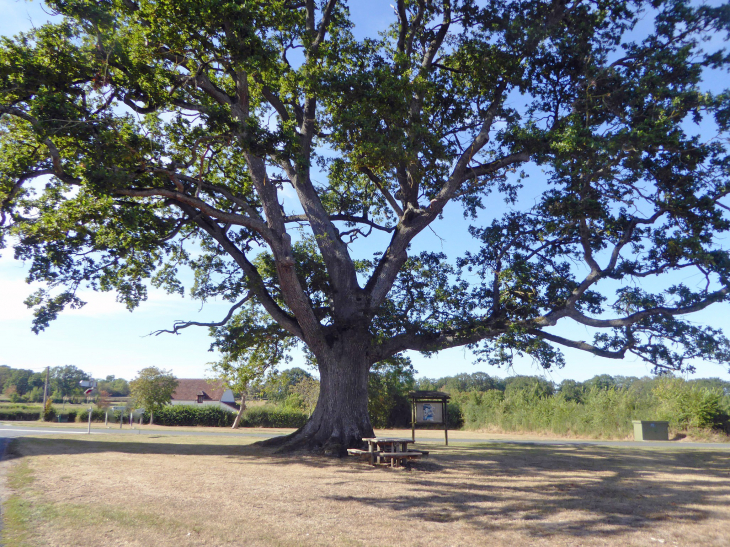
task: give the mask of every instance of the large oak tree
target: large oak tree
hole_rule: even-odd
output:
[[[115,290],[131,310],[144,300],[147,282],[182,293],[181,267],[194,270],[193,296],[203,300],[217,296],[231,302],[231,313],[211,328],[226,367],[255,366],[280,360],[299,343],[320,369],[319,403],[306,426],[281,442],[339,452],[373,433],[367,414],[368,371],[374,363],[402,359],[402,353],[468,346],[481,358],[497,364],[526,353],[546,366],[562,363],[560,345],[615,359],[635,354],[663,370],[685,370],[693,357],[729,362],[729,344],[719,331],[688,322],[687,315],[728,299],[730,258],[722,242],[729,227],[725,198],[730,191],[726,142],[730,120],[728,93],[709,93],[702,85],[708,74],[726,75],[729,58],[716,48],[730,29],[730,8],[657,0],[394,0],[393,24],[367,39],[356,39],[345,0],[53,0],[48,3],[64,20],[3,41],[0,53],[0,218],[3,236],[14,244],[16,257],[30,262],[29,279],[48,285],[27,301],[36,308],[34,330],[42,330],[63,308],[82,305],[77,289]],[[413,241],[447,211],[460,207],[471,223],[472,251],[461,257],[409,252]],[[557,324],[572,323],[595,330],[593,341],[570,339]]]

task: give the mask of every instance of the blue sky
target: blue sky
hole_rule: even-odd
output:
[[[109,375],[131,379],[142,367],[155,366],[170,369],[179,377],[207,377],[208,363],[217,357],[208,351],[210,342],[205,329],[188,328],[180,335],[148,336],[155,329],[169,328],[175,320],[215,321],[223,317],[229,307],[224,303],[209,302],[201,309],[199,302],[150,289],[150,299],[132,313],[116,302],[113,294],[87,292],[80,296],[89,303],[82,309],[65,313],[39,336],[30,331],[32,314],[22,302],[34,289],[25,284],[26,266],[12,259],[12,249],[0,250],[0,364],[40,370],[46,366],[73,364],[98,377]],[[561,370],[541,371],[528,359],[518,360],[512,369],[498,369],[472,364],[473,359],[468,350],[453,348],[428,359],[416,354],[411,356],[420,376],[437,377],[481,370],[500,377],[515,374],[541,374],[557,383],[568,378],[584,380],[598,374],[641,376],[650,373],[650,367],[635,358],[618,361],[599,358],[576,350],[564,349],[567,365]],[[414,250],[444,251],[452,258],[459,255],[472,244],[465,231],[468,223],[454,206],[445,217],[417,239]],[[50,17],[37,3],[9,0],[0,0],[0,35],[11,35],[43,23]],[[358,34],[367,34],[383,28],[392,20],[391,0],[377,1],[350,1]],[[704,311],[693,318],[696,322],[719,327],[730,333],[729,306],[725,304]],[[730,380],[730,375],[724,366],[698,362],[696,377],[717,377]],[[561,326],[557,333],[576,339],[591,340],[593,334],[581,325]],[[714,80],[715,87],[727,87],[729,83],[726,73]],[[303,359],[296,355],[292,365],[302,365]],[[529,185],[523,192],[523,198],[533,191]],[[505,209],[502,203],[493,203],[498,211]]]

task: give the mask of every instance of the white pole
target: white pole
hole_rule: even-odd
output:
[[[108,427],[108,410],[107,408],[105,415],[105,427],[109,428]]]
[[[88,412],[88,434],[90,434],[91,430],[91,421],[92,409],[93,408],[89,407]]]

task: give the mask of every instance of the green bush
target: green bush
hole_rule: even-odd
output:
[[[97,408],[92,409],[91,418],[91,422],[104,422],[106,417],[106,411],[103,409]],[[88,408],[77,412],[76,411],[75,421],[78,422],[84,423],[88,422],[89,414]],[[69,412],[69,416],[72,414]]]
[[[448,429],[459,429],[463,427],[464,423],[464,419],[463,412],[461,406],[457,402],[453,401],[447,402],[448,424]]]
[[[173,426],[203,426],[224,427],[232,425],[236,414],[219,407],[211,405],[169,405],[157,410],[154,414],[154,422],[156,425]],[[149,422],[150,416],[149,412],[145,412],[142,419],[146,422]]]
[[[368,410],[371,423],[374,428],[410,427],[411,418],[411,405],[407,393],[415,387],[414,371],[409,359],[398,356],[395,356],[385,361],[377,363],[369,371],[368,386]]]
[[[278,407],[271,405],[265,405],[250,408],[245,411],[242,417],[241,425],[244,427],[262,427],[285,428],[298,428],[303,426],[309,417],[303,412],[295,409]]]
[[[296,393],[290,393],[283,402],[282,405],[285,408],[291,409],[299,411],[303,411],[306,405],[304,399],[300,394]]]
[[[496,427],[506,431],[534,431],[597,437],[628,436],[633,431],[632,420],[668,420],[673,430],[702,429],[712,428],[730,432],[730,398],[718,388],[709,388],[678,378],[658,378],[632,381],[621,386],[587,382],[581,389],[580,398],[568,390],[552,395],[546,390],[534,389],[524,382],[528,389],[476,391],[452,393],[453,400],[462,408],[465,427],[473,429]]]
[[[56,417],[56,412],[52,404],[52,400],[49,398],[46,402],[45,408],[43,409],[42,416],[43,421],[54,421]]]
[[[158,425],[171,426],[196,426],[229,427],[233,424],[236,414],[217,406],[209,405],[168,405],[154,413],[154,423]],[[245,427],[299,428],[307,422],[307,414],[295,408],[266,405],[247,409],[244,413],[240,425]],[[149,421],[149,412],[144,412],[143,421]]]
[[[40,419],[40,411],[36,409],[36,410],[13,409],[13,408],[8,409],[2,408],[0,411],[0,420],[15,421],[36,421]]]
[[[652,392],[659,403],[659,412],[662,418],[669,421],[671,426],[679,429],[696,428],[712,428],[724,425],[727,421],[727,414],[723,407],[723,394],[720,389],[703,387],[690,384],[679,378],[665,378],[658,381]]]

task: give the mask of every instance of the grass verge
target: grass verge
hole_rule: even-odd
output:
[[[14,490],[6,509],[6,544],[12,547],[125,545],[142,546],[270,546],[386,545],[401,540],[412,546],[450,545],[632,546],[656,544],[698,546],[725,546],[730,530],[730,455],[727,450],[688,450],[586,446],[544,446],[509,444],[479,444],[444,447],[436,444],[419,444],[432,453],[410,471],[371,467],[353,459],[322,459],[303,454],[278,455],[250,444],[256,439],[235,437],[174,437],[149,434],[133,438],[110,435],[25,438],[14,443],[8,485]]]
[[[31,540],[33,525],[40,517],[35,511],[40,508],[34,499],[31,487],[35,479],[28,460],[23,460],[14,465],[6,476],[7,485],[13,492],[4,503],[3,512],[3,546],[8,547],[25,547],[32,545]],[[7,453],[12,455],[15,447],[11,444]]]

